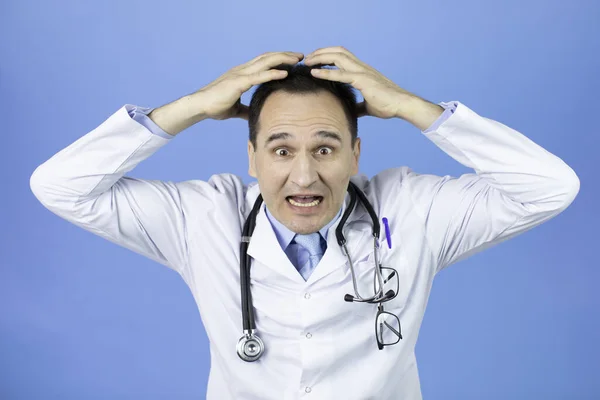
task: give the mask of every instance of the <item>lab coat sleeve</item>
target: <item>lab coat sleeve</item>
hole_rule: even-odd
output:
[[[131,105],[125,105],[96,128],[56,154],[35,169],[30,179],[31,190],[40,202],[48,209],[60,217],[112,242],[134,251],[174,270],[181,274],[187,263],[186,227],[181,202],[179,184],[171,182],[139,179],[123,176],[168,143],[169,139],[153,133],[130,117]]]
[[[176,136],[167,133],[161,128],[153,121],[148,116],[155,108],[142,107],[131,105],[127,105],[125,106],[131,118],[146,128],[151,132],[162,137],[170,140]]]
[[[475,171],[456,177],[419,174],[409,169],[406,184],[410,189],[413,205],[424,221],[426,238],[437,260],[437,273],[443,268],[527,231],[552,218],[567,208],[578,194],[580,183],[576,174],[566,163],[517,131],[499,122],[480,116],[460,102],[453,102],[456,108],[453,114],[434,129],[421,132],[444,152],[459,162]],[[446,108],[450,103],[440,103]]]

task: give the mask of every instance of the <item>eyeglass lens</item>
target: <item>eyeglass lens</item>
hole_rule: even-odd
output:
[[[394,292],[394,297],[398,294],[399,286],[399,278],[397,272],[393,268],[385,267],[380,267],[381,273],[384,283],[383,291],[382,294],[387,294],[390,290]],[[375,276],[374,285],[374,294],[379,293],[380,285],[379,279]],[[387,301],[391,300],[393,297],[386,300]]]
[[[381,344],[386,345],[392,345],[398,342],[401,338],[400,322],[397,316],[388,312],[382,312],[378,315],[376,323],[377,336]]]

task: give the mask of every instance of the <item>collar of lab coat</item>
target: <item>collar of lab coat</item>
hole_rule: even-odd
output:
[[[327,236],[327,248],[321,260],[307,281],[304,280],[288,258],[278,242],[276,235],[265,213],[264,207],[260,207],[256,220],[255,228],[249,243],[248,254],[262,265],[296,283],[305,284],[311,284],[341,268],[344,276],[349,269],[347,262],[347,258],[343,251],[342,247],[338,245],[335,232],[340,220],[350,201],[350,195],[346,194],[341,213],[335,222],[329,229]],[[363,259],[373,251],[372,220],[357,198],[358,203],[346,222],[343,232],[346,239],[352,262],[355,263],[359,260]],[[245,214],[247,216],[260,192],[261,191],[256,181],[248,185],[246,203],[248,210]],[[365,180],[361,177],[351,179],[361,190]],[[258,267],[253,264],[252,268]]]

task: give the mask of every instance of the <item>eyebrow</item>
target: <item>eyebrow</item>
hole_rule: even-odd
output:
[[[279,140],[284,140],[289,139],[293,137],[290,133],[284,132],[274,133],[268,137],[265,143],[266,148],[271,142]],[[312,136],[316,136],[320,138],[327,138],[335,140],[342,144],[342,139],[340,135],[334,132],[321,130],[317,132]]]

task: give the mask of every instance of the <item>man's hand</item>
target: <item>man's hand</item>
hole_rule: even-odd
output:
[[[252,87],[273,80],[282,79],[287,76],[287,71],[271,69],[281,64],[288,64],[295,65],[305,56],[301,53],[293,52],[269,52],[261,55],[246,63],[233,68],[205,87],[196,92],[191,96],[196,96],[202,99],[199,103],[203,105],[202,110],[205,117],[217,120],[224,120],[230,118],[240,118],[248,120],[248,106],[241,104],[241,95]]]
[[[272,80],[281,79],[287,77],[287,71],[273,68],[282,64],[288,64],[295,65],[304,57],[302,53],[290,52],[272,52],[261,55],[246,63],[233,68],[205,87],[191,94],[187,95],[154,110],[148,115],[151,120],[167,133],[174,136],[191,126],[205,119],[225,120],[231,118],[249,119],[248,106],[241,103],[241,95],[253,86]]]
[[[310,66],[319,64],[336,66],[340,69],[320,69],[316,68],[311,70],[313,76],[322,79],[347,83],[359,90],[364,98],[363,102],[357,104],[358,117],[367,115],[385,119],[397,117],[409,121],[423,131],[435,121],[443,111],[442,107],[431,103],[401,88],[372,67],[362,62],[353,54],[343,47],[330,47],[317,50],[307,55],[304,61],[305,65]]]

